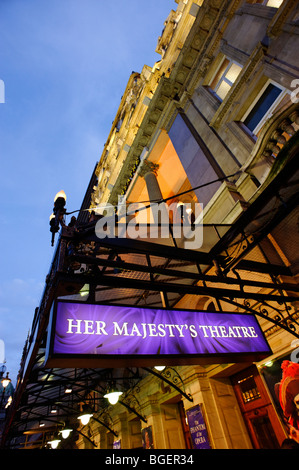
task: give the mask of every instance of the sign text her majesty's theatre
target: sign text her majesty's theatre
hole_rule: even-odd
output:
[[[247,314],[157,309],[126,306],[91,304],[59,301],[54,304],[52,315],[52,329],[48,344],[48,365],[83,366],[93,365],[113,367],[127,365],[188,364],[253,360],[260,360],[272,353],[255,317]]]

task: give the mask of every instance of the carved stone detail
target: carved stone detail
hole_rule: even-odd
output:
[[[141,165],[139,169],[138,170],[138,175],[142,177],[143,177],[148,173],[154,173],[156,176],[159,166],[159,165],[153,162],[146,160],[141,164]]]

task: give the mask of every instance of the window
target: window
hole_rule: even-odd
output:
[[[251,376],[250,376],[238,381],[238,383],[240,387],[242,396],[244,403],[248,403],[249,402],[257,399],[261,397],[253,376],[252,374]]]
[[[267,119],[269,119],[276,107],[278,103],[286,92],[287,91],[271,82],[266,85],[258,96],[252,107],[251,106],[243,118],[243,122],[248,129],[254,134],[256,135],[263,125]]]
[[[247,0],[247,3],[255,4],[259,4],[270,7],[279,8],[283,2],[283,0]]]
[[[210,86],[222,101],[230,90],[233,84],[236,80],[242,68],[240,65],[233,61],[225,58],[222,63],[217,72]]]
[[[277,8],[279,8],[283,2],[283,0],[266,0],[266,6]]]
[[[225,174],[222,168],[186,115],[182,112],[177,115],[168,133],[172,144],[179,159],[185,171],[191,187],[196,187],[201,185],[205,185],[204,191],[195,188],[194,193],[200,203],[204,205],[208,203],[221,185],[220,178],[224,178]],[[214,180],[214,183],[207,185],[205,184]]]

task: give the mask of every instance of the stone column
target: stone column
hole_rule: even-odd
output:
[[[146,428],[151,427],[152,429],[153,444],[155,449],[165,449],[166,447],[165,439],[162,420],[159,403],[158,399],[156,395],[152,395],[147,397],[147,401],[142,405],[143,413],[147,420],[147,423],[142,423],[142,429]]]
[[[162,199],[162,195],[157,179],[157,172],[159,168],[159,165],[154,163],[147,160],[144,160],[141,165],[138,171],[138,174],[145,179],[150,202],[151,201],[158,201]]]
[[[165,203],[160,203],[163,197],[159,184],[157,180],[157,173],[159,166],[158,164],[149,161],[144,159],[138,171],[139,176],[143,177],[145,181],[148,193],[149,200],[152,204],[151,206],[152,208],[151,212],[152,220],[154,224],[160,224],[158,223],[168,224],[169,220],[168,212],[167,207]],[[160,235],[160,230],[158,230],[158,234]],[[157,203],[157,205],[153,204]]]
[[[214,378],[210,377],[204,372],[200,366],[193,367],[193,373],[189,372],[189,379],[185,380],[188,386],[188,390],[193,398],[193,403],[188,402],[183,398],[184,407],[186,411],[199,403],[202,408],[212,449],[250,449],[252,447],[232,385],[228,377]]]
[[[114,416],[113,423],[113,427],[117,434],[117,437],[113,436],[113,441],[117,441],[120,440],[121,442],[121,447],[122,449],[126,449],[130,448],[129,445],[129,441],[128,420],[128,416],[126,412],[122,412],[124,413],[118,413],[118,414]]]

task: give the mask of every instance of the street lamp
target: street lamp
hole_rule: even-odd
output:
[[[64,388],[64,393],[66,394],[70,394],[72,393],[72,389],[71,385],[66,385],[65,390]]]
[[[50,232],[52,233],[52,237],[51,244],[53,247],[54,243],[55,235],[59,230],[59,224],[63,225],[64,224],[63,219],[66,212],[65,206],[66,200],[66,196],[65,192],[61,189],[56,195],[54,199],[54,205],[53,212],[50,217]]]
[[[50,411],[51,414],[56,414],[57,412],[58,411],[56,406],[54,405],[52,405]]]
[[[1,382],[4,389],[11,383],[11,379],[8,377],[9,373],[7,371],[7,374],[5,378],[2,378]]]
[[[65,426],[60,432],[63,438],[64,439],[68,438],[70,434],[73,430],[72,429],[67,422],[66,424],[65,422]]]
[[[1,398],[0,403],[0,407],[2,410],[2,407],[6,408],[11,404],[12,398],[11,396],[6,400],[7,395],[8,397],[9,392],[6,391],[7,388],[11,382],[11,380],[8,375],[10,374],[7,371],[6,377],[3,377],[4,372],[6,368],[4,365],[1,369],[1,373],[0,377],[2,376],[1,380],[2,390]]]
[[[109,403],[113,405],[117,403],[119,398],[119,397],[124,393],[119,391],[115,388],[111,388],[104,396],[104,398],[107,398],[109,402]]]
[[[93,415],[94,414],[90,413],[89,407],[87,405],[83,405],[82,410],[82,412],[78,418],[81,422],[82,425],[86,425],[88,424],[90,419]]]
[[[51,440],[46,443],[50,444],[52,449],[56,449],[61,441],[56,434]]]
[[[64,430],[60,431],[62,435],[63,438],[65,439],[69,437],[69,436],[72,431],[72,429],[62,429]]]

